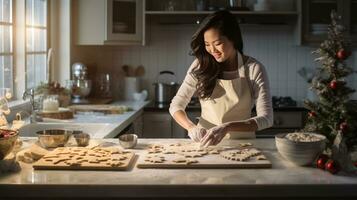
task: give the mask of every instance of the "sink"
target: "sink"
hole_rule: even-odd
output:
[[[81,130],[86,133],[88,133],[92,138],[102,137],[98,135],[107,135],[113,132],[115,127],[113,127],[113,125],[109,123],[32,123],[24,126],[19,130],[19,136],[22,137],[37,137],[36,132],[39,131],[49,129],[58,129],[77,130]]]

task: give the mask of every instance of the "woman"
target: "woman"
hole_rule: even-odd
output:
[[[255,138],[255,130],[261,130],[272,126],[273,120],[273,113],[270,93],[268,79],[264,66],[253,58],[243,54],[243,43],[240,28],[234,16],[229,11],[218,11],[206,18],[192,38],[191,45],[192,51],[196,58],[191,65],[183,82],[176,95],[172,100],[169,111],[172,116],[181,126],[187,130],[190,138],[196,142],[200,142],[205,146],[218,144],[224,138],[236,139],[239,138]],[[184,111],[188,103],[195,92],[196,92],[199,98],[201,106],[201,116],[197,125],[190,121]],[[255,103],[257,116],[251,118],[251,111]]]

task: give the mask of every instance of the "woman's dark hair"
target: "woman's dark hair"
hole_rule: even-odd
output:
[[[223,10],[222,11],[218,11],[206,17],[196,32],[192,37],[191,44],[192,54],[197,58],[199,62],[199,66],[193,69],[191,73],[198,80],[197,89],[197,94],[200,99],[208,99],[211,95],[216,84],[220,70],[219,63],[205,50],[204,34],[208,29],[213,28],[219,31],[220,34],[228,38],[233,44],[236,50],[243,54],[243,43],[240,28],[238,23],[235,17],[229,11]]]

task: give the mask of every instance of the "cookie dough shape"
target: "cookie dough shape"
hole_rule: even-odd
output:
[[[145,159],[145,161],[153,163],[162,163],[166,161],[165,157],[161,155],[149,155],[151,156],[147,156]]]
[[[194,163],[198,163],[198,160],[186,158],[187,157],[181,157],[177,158],[173,160],[172,161],[172,162],[177,163],[183,163],[187,165],[193,164]]]
[[[221,156],[229,160],[240,161],[246,161],[251,158],[254,157],[261,155],[261,151],[258,150],[254,148],[245,148],[247,149],[235,150],[229,150],[223,151],[221,152]]]
[[[45,155],[41,161],[39,165],[34,164],[34,168],[37,169],[55,168],[66,169],[67,166],[69,170],[74,168],[77,169],[85,168],[86,169],[104,169],[112,167],[116,167],[125,165],[132,157],[132,153],[128,152],[124,152],[117,148],[103,148],[97,147],[92,149],[84,147],[60,147]]]

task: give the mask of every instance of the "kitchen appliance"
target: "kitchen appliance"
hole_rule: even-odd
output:
[[[87,68],[83,63],[77,62],[72,65],[72,80],[83,80],[87,79]]]
[[[77,62],[72,65],[72,80],[67,81],[67,86],[70,90],[73,98],[72,102],[75,103],[82,103],[87,101],[86,98],[90,93],[91,91],[92,84],[91,80],[87,79],[88,71],[87,72],[87,67],[82,63]]]
[[[158,82],[154,83],[155,87],[155,102],[159,104],[169,104],[175,95],[177,91],[179,83],[178,85],[176,82],[176,78],[175,74],[171,71],[161,71],[157,77],[157,81]]]

